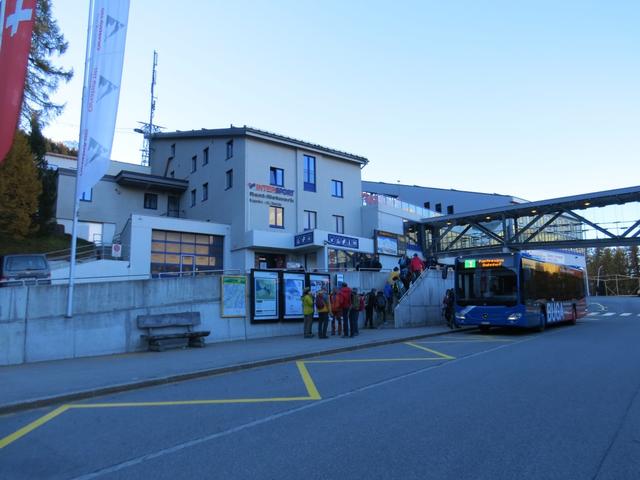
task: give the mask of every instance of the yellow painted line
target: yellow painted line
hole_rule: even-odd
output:
[[[69,408],[78,409],[107,408],[142,407],[182,406],[195,405],[237,404],[261,403],[278,402],[303,401],[314,399],[310,397],[275,397],[271,398],[250,398],[228,399],[193,400],[173,401],[141,402],[124,402],[102,403],[91,403],[70,405]]]
[[[322,399],[305,365],[305,361],[297,361],[296,364],[303,380],[306,388],[309,395],[309,399],[318,400]]]
[[[429,341],[420,341],[415,343],[424,344],[428,344],[449,343],[484,343],[507,342],[511,342],[514,340],[504,340],[496,339],[494,340],[451,340]]]
[[[0,440],[0,449],[5,447],[46,423],[69,409],[71,405],[64,405],[41,417],[15,432],[1,439]]]
[[[435,350],[410,342],[405,342],[405,344],[434,354],[444,359],[449,360],[455,359],[455,357],[451,356]]]
[[[305,363],[323,364],[338,363],[348,363],[371,362],[391,362],[414,361],[439,361],[443,358],[432,358],[418,357],[416,358],[389,358],[367,359],[347,359],[325,360],[318,360],[306,361]]]

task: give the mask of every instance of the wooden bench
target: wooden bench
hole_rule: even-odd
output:
[[[139,315],[137,318],[137,325],[139,329],[146,330],[147,334],[142,334],[141,338],[148,341],[149,350],[156,351],[162,351],[167,348],[204,347],[204,338],[210,334],[210,331],[195,331],[193,328],[201,324],[200,316],[200,312],[179,312],[177,313],[168,313],[148,315]]]

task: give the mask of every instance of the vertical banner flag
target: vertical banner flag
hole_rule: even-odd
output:
[[[0,164],[3,162],[11,147],[21,111],[27,64],[35,15],[35,6],[36,0],[0,0]]]
[[[119,98],[129,9],[129,0],[95,0],[91,27],[92,37],[87,52],[87,63],[85,75],[78,160],[78,178],[76,195],[79,199],[84,192],[88,192],[105,174],[109,165]]]

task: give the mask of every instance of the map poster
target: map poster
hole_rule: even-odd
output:
[[[247,280],[245,276],[235,276],[223,275],[221,278],[221,317],[246,317],[246,286]]]
[[[279,292],[279,274],[275,271],[270,271],[252,270],[251,274],[252,284],[252,317],[251,321],[277,321],[280,317]]]
[[[303,319],[303,310],[302,297],[305,284],[305,273],[295,273],[283,272],[282,277],[284,304],[284,313],[283,317],[286,319]]]
[[[312,294],[315,296],[316,293],[322,289],[324,289],[328,298],[331,290],[330,287],[330,274],[308,274],[308,283],[310,287]],[[317,309],[315,307],[315,301],[314,303],[314,318],[318,317]]]

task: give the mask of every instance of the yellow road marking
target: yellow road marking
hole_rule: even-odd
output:
[[[303,380],[309,395],[309,399],[318,400],[322,399],[307,369],[304,361],[297,361],[296,364],[298,368]]]
[[[137,407],[175,406],[198,405],[229,404],[263,403],[276,402],[301,401],[313,399],[310,397],[274,397],[270,398],[251,398],[229,399],[192,400],[176,401],[139,402],[125,402],[103,403],[91,403],[70,405],[70,408],[77,409],[108,408]]]
[[[455,357],[451,356],[435,350],[424,347],[415,343],[409,342],[405,342],[405,344],[434,354],[444,359],[449,360],[455,359]]]
[[[451,343],[481,343],[504,342],[512,342],[512,340],[490,339],[488,340],[450,340],[428,341],[424,341],[416,342],[414,343],[427,344],[435,344],[444,343],[442,344]]]
[[[415,358],[391,358],[369,359],[352,359],[320,360],[316,360],[306,361],[305,363],[329,364],[330,363],[348,363],[371,362],[391,362],[414,361],[441,361],[443,358],[433,358],[417,357]]]
[[[71,405],[64,405],[41,417],[15,432],[1,439],[0,440],[0,449],[5,447],[51,420],[69,409]]]

